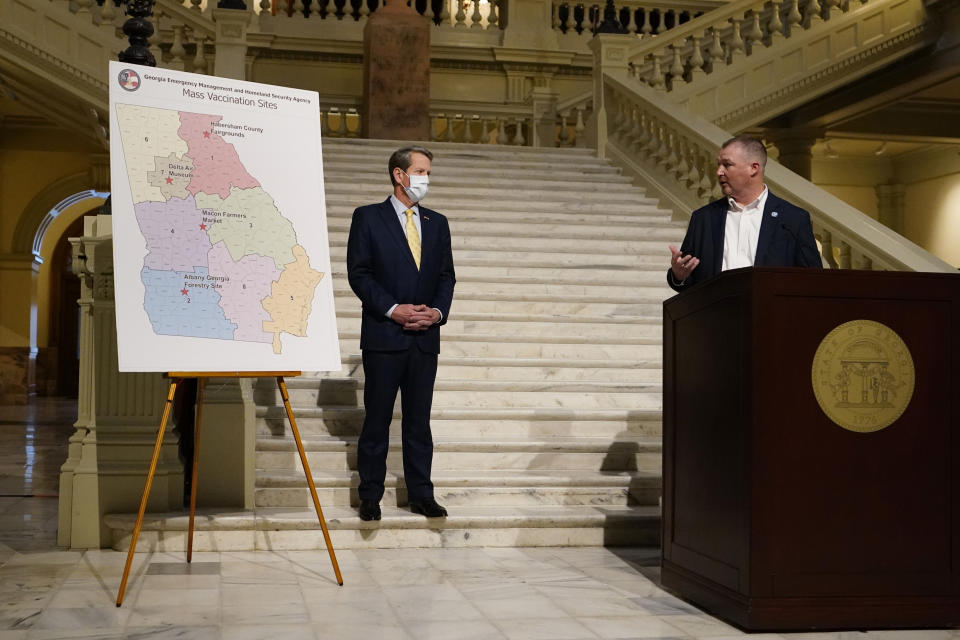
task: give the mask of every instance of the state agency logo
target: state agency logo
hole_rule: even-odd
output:
[[[896,332],[881,323],[869,320],[854,320],[837,326],[821,342],[814,356],[812,370],[812,384],[817,401],[824,413],[835,423],[847,430],[864,433],[881,430],[895,422],[908,406],[914,391],[915,369],[908,347]]]
[[[135,91],[140,87],[141,81],[139,75],[135,70],[129,69],[123,69],[118,76],[118,82],[122,88],[128,91]]]

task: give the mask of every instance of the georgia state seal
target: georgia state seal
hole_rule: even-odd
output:
[[[914,393],[915,373],[913,360],[907,346],[897,333],[882,323],[862,319],[843,323],[832,330],[821,342],[814,356],[812,368],[812,386],[819,406],[834,423],[847,430],[863,433],[873,432],[886,428],[898,419],[906,409]]]

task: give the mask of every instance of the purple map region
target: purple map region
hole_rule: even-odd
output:
[[[152,270],[193,271],[195,267],[207,267],[207,255],[211,245],[201,211],[197,209],[193,196],[189,196],[185,199],[173,198],[166,202],[142,202],[134,205],[137,221],[146,240],[148,252],[144,260],[144,267]]]
[[[273,342],[273,333],[263,332],[263,322],[272,319],[262,305],[262,300],[271,295],[271,285],[280,275],[273,258],[257,255],[247,255],[234,263],[224,242],[219,242],[208,252],[209,266],[209,276],[215,279],[219,286],[220,304],[227,319],[238,326],[234,334],[234,340],[269,343]]]

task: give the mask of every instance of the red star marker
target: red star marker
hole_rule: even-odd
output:
[[[204,131],[203,134],[204,138],[209,138],[210,136],[210,132],[208,131]]]
[[[187,294],[188,296],[188,290],[185,288],[181,290],[182,295],[186,296]]]
[[[200,224],[200,229],[203,230],[205,230],[207,228],[205,224],[203,223]]]
[[[173,181],[171,177],[167,177],[166,179],[166,183],[168,184],[172,184]]]

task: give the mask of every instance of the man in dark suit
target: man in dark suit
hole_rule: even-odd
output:
[[[667,273],[668,285],[678,292],[711,278],[725,270],[749,266],[778,266],[823,267],[813,234],[809,213],[772,194],[763,182],[767,154],[762,142],[747,136],[737,136],[724,143],[718,155],[717,177],[724,197],[693,212],[680,251],[671,245],[671,267]]]
[[[447,511],[435,501],[431,473],[433,446],[430,417],[440,342],[439,327],[448,320],[455,282],[449,225],[445,216],[419,205],[428,188],[432,154],[425,147],[405,147],[391,154],[388,165],[394,193],[382,203],[358,207],[353,214],[347,249],[348,280],[352,289],[362,302],[361,346],[365,380],[364,395],[365,417],[358,445],[360,516],[364,521],[381,519],[380,501],[383,496],[390,428],[397,391],[401,392],[403,469],[411,511],[430,517],[446,517]]]

